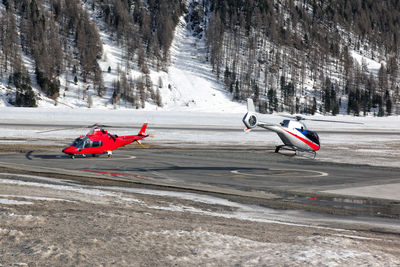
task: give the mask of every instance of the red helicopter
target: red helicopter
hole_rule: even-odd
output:
[[[66,148],[61,151],[68,155],[75,159],[75,155],[80,154],[86,158],[86,154],[91,154],[94,156],[101,154],[107,154],[110,158],[113,150],[131,143],[135,141],[141,145],[140,140],[145,138],[150,135],[146,134],[147,123],[144,123],[137,135],[120,136],[111,134],[103,128],[108,126],[95,124],[93,126],[89,126],[91,129],[87,135],[76,138],[72,144]]]

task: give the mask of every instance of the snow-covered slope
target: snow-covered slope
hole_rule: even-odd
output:
[[[232,102],[232,96],[225,90],[222,82],[218,80],[210,65],[206,60],[205,43],[192,36],[191,32],[187,29],[185,20],[181,17],[179,24],[176,28],[174,37],[170,52],[171,63],[167,71],[151,69],[149,75],[152,82],[154,91],[159,90],[161,96],[162,106],[158,106],[149,99],[145,104],[144,111],[156,110],[191,111],[212,112],[223,112],[228,111],[241,113],[245,111],[245,103]],[[46,97],[37,89],[38,85],[35,81],[35,70],[33,64],[25,64],[31,77],[35,93],[38,97],[37,101],[38,107],[51,108],[73,108],[116,109],[135,109],[136,107],[122,99],[115,104],[111,103],[115,82],[121,79],[121,73],[126,73],[128,80],[136,81],[144,75],[133,62],[127,64],[125,58],[124,47],[117,43],[115,39],[99,17],[98,10],[94,10],[83,4],[91,19],[97,26],[103,46],[103,56],[98,62],[102,71],[102,76],[104,81],[105,91],[102,97],[98,96],[92,85],[83,82],[78,74],[78,81],[74,81],[74,75],[63,73],[59,76],[60,84],[60,95],[55,101]],[[0,107],[10,106],[8,99],[10,95],[14,94],[15,89],[13,85],[7,88],[8,84],[7,80],[4,76],[0,81]],[[23,55],[24,59],[28,59],[27,55]]]
[[[294,57],[284,45],[277,46],[265,37],[260,37],[257,48],[247,49],[244,44],[250,42],[246,36],[238,35],[242,43],[237,51],[232,50],[238,57],[239,61],[233,65],[232,52],[220,55],[227,66],[221,65],[220,70],[228,70],[227,65],[231,71],[226,71],[218,77],[212,70],[210,62],[212,53],[206,51],[204,31],[195,36],[194,21],[189,19],[195,17],[203,30],[211,16],[199,0],[186,0],[187,13],[181,17],[175,30],[172,44],[169,51],[170,64],[161,66],[150,59],[145,63],[149,73],[138,67],[139,51],[129,55],[125,40],[117,40],[117,36],[104,21],[102,8],[87,1],[81,1],[83,9],[88,13],[91,21],[96,25],[103,48],[103,56],[97,60],[100,68],[105,90],[99,97],[90,78],[87,82],[82,81],[78,60],[72,60],[59,75],[60,93],[56,100],[48,98],[39,90],[36,80],[34,60],[21,51],[23,61],[31,79],[38,106],[43,108],[92,109],[120,110],[127,109],[142,109],[146,111],[177,111],[222,112],[245,113],[245,103],[232,101],[233,96],[229,93],[223,80],[228,83],[227,73],[231,72],[238,76],[236,82],[242,86],[242,76],[246,76],[257,85],[262,112],[279,111],[309,113],[315,102],[316,114],[331,114],[332,106],[340,105],[338,109],[340,114],[347,114],[350,101],[348,92],[342,87],[353,82],[344,80],[342,63],[333,57],[320,67],[321,71],[310,72],[310,63],[305,64],[300,71],[289,71],[291,61],[299,63],[303,60],[301,51]],[[361,49],[349,45],[349,55],[354,65],[360,65],[368,77],[376,77],[381,66],[388,65],[385,58],[379,53],[373,53],[364,47],[371,47],[370,43],[364,43]],[[0,79],[0,107],[10,106],[8,100],[17,93],[14,85],[8,85],[8,74],[4,74]],[[122,81],[125,77],[129,84],[121,89],[118,93],[136,100],[136,106],[122,96],[114,97],[114,88],[117,81]],[[325,78],[329,78],[330,82],[335,86],[334,100],[328,101],[324,98]],[[75,39],[70,36],[65,36],[67,55],[79,54],[75,49]],[[252,68],[245,68],[249,58],[246,51],[254,51],[258,68],[252,75]],[[282,77],[287,86],[294,83],[295,93],[286,100],[282,93]],[[271,63],[267,58],[274,58],[273,53],[282,57],[276,69],[276,74],[268,73]],[[391,93],[393,97],[389,114],[399,114],[398,97]],[[244,86],[239,98],[252,97],[255,88]],[[229,33],[224,32],[223,50],[227,49],[236,40],[229,37]],[[379,114],[378,104],[369,102],[369,107],[365,115]],[[145,97],[138,87],[146,79]],[[160,93],[161,103],[155,104],[154,92]],[[267,99],[267,91],[273,90],[271,99],[277,97],[274,101]],[[231,65],[240,66],[240,72],[232,71]],[[381,97],[381,106],[386,106],[385,97]],[[146,102],[138,104],[139,98],[147,98]],[[5,10],[4,4],[0,4],[0,11]],[[202,17],[193,11],[203,12]],[[22,19],[15,13],[17,22]],[[325,102],[332,102],[327,109]],[[358,86],[362,94],[364,86]],[[117,98],[116,104],[111,102]],[[201,6],[197,11],[196,6]],[[343,30],[343,35],[348,32]],[[46,5],[45,9],[51,8]]]
[[[199,111],[224,111],[245,112],[245,106],[236,102],[232,102],[232,97],[226,91],[223,85],[212,71],[210,64],[205,60],[205,46],[204,42],[193,36],[186,27],[186,23],[182,18],[175,32],[175,36],[171,50],[171,66],[169,67],[167,79],[171,86],[170,92],[164,90],[162,96],[165,108],[169,110],[187,110],[187,109]]]

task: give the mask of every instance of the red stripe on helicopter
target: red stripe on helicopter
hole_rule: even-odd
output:
[[[315,151],[319,150],[320,147],[314,143],[306,139],[294,134],[294,133],[291,132],[284,129],[283,130],[295,137],[307,144],[309,146]]]

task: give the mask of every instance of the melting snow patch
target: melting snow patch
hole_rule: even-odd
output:
[[[68,180],[57,179],[40,176],[23,174],[9,173],[0,173],[0,176],[11,177],[20,177],[24,178],[33,179],[38,181],[42,181],[49,182],[57,184],[64,184],[67,182],[71,182]]]
[[[0,198],[0,204],[7,205],[31,205],[34,203],[32,202],[26,201],[22,201],[14,200],[4,199]]]
[[[90,202],[95,201],[97,204],[97,200],[92,200],[88,197],[99,197],[104,200],[107,197],[116,199],[119,201],[141,203],[141,201],[133,198],[122,197],[120,193],[115,193],[110,191],[93,188],[88,188],[82,185],[68,185],[52,184],[48,184],[33,182],[22,181],[9,179],[0,179],[0,184],[7,184],[27,186],[43,188],[60,191],[66,191],[84,195],[86,197],[79,197],[80,201]],[[50,201],[57,201],[74,202],[76,201],[57,198],[42,197],[26,196],[11,196],[14,197],[19,197],[27,199],[41,200]],[[42,177],[29,176],[34,179],[43,180]],[[49,182],[57,179],[46,178]],[[31,201],[29,204],[33,204]],[[70,197],[74,196],[69,195]]]
[[[179,254],[172,253],[167,257],[172,261],[179,264],[228,266],[270,266],[274,265],[285,266],[301,265],[302,266],[351,266],[361,264],[374,265],[378,263],[381,264],[383,259],[387,262],[397,261],[392,256],[385,254],[381,256],[373,255],[367,252],[359,251],[356,244],[352,243],[347,243],[346,239],[336,238],[307,238],[303,240],[307,245],[302,244],[276,243],[264,241],[257,241],[241,237],[204,231],[185,231],[179,230],[171,231],[167,230],[158,232],[149,232],[143,233],[148,237],[152,236],[161,242],[173,244],[178,243],[182,240],[187,241],[187,246],[181,250]]]
[[[74,202],[76,201],[72,201],[64,199],[57,198],[43,197],[32,196],[14,195],[0,195],[0,197],[9,198],[9,197],[14,198],[19,198],[35,200],[44,201],[57,201],[70,202]]]
[[[168,197],[173,197],[181,199],[194,201],[207,204],[220,205],[234,207],[242,207],[243,205],[224,199],[210,196],[191,193],[168,191],[148,189],[133,188],[113,187],[113,189],[123,192],[131,193],[148,195],[152,195]],[[105,187],[96,187],[100,189],[105,189]]]
[[[340,266],[339,262],[344,262],[348,259],[361,258],[370,254],[364,253],[352,250],[343,250],[339,249],[337,250],[333,250],[322,248],[311,248],[303,251],[299,251],[293,258],[298,262],[300,261],[303,263],[313,265],[323,264],[325,266]]]
[[[28,186],[45,188],[64,191],[72,191],[78,193],[89,195],[99,196],[104,197],[106,196],[115,197],[119,195],[113,193],[99,190],[95,189],[86,189],[81,187],[65,185],[41,184],[43,183],[30,182],[20,181],[8,179],[0,179],[0,183],[7,184],[21,185]]]

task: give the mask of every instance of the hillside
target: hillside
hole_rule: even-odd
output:
[[[0,90],[2,106],[59,106],[115,109],[126,108],[153,110],[193,110],[208,111],[243,110],[243,100],[251,96],[256,102],[261,112],[319,113],[324,114],[385,115],[400,114],[400,104],[398,72],[398,61],[400,6],[395,0],[379,4],[374,1],[324,1],[222,0],[175,0],[171,1],[137,0],[128,1],[112,0],[21,0],[2,0],[0,4]]]
[[[379,115],[399,113],[398,64],[399,4],[395,1],[347,1],[343,0],[317,1],[274,1],[262,0],[242,1],[226,0],[222,1],[204,0],[203,4],[195,5],[198,11],[192,21],[199,21],[198,25],[204,25],[212,67],[219,77],[224,80],[227,88],[232,92],[235,99],[242,99],[252,96],[259,104],[260,110],[265,112],[284,111],[313,114],[318,111],[324,114],[348,113],[357,115],[371,113]],[[210,19],[202,19],[203,15]]]

